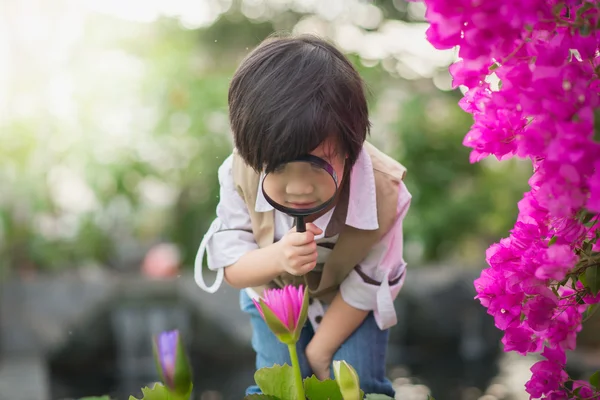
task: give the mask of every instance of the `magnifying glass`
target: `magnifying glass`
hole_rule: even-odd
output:
[[[324,160],[312,155],[304,155],[292,161],[280,165],[264,177],[262,185],[262,192],[268,203],[276,209],[296,218],[296,232],[306,232],[305,217],[318,213],[326,209],[336,197],[338,186],[338,179],[334,168]]]

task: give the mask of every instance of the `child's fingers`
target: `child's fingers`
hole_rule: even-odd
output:
[[[306,226],[306,230],[312,232],[314,236],[315,235],[319,235],[323,233],[322,229],[321,229],[314,224],[312,223],[307,223]]]
[[[315,241],[312,241],[305,244],[297,246],[296,247],[297,254],[300,256],[314,255],[316,258],[316,255],[317,245]]]

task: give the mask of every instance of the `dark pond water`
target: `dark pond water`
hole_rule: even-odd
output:
[[[449,355],[430,360],[427,364],[408,366],[390,366],[390,373],[401,372],[404,376],[409,369],[408,377],[412,384],[421,384],[428,387],[437,399],[463,400],[465,391],[471,388],[478,388],[483,393],[498,371],[494,358],[480,361],[482,362],[464,364]],[[82,374],[71,373],[67,376],[55,370],[52,376],[52,399],[78,398],[83,396],[107,394],[116,399],[127,399],[130,394],[141,398],[140,388],[155,380],[156,376],[124,378],[111,373]],[[246,359],[238,360],[231,363],[211,363],[210,365],[197,363],[194,367],[196,376],[194,399],[201,400],[241,400],[247,385],[253,382],[253,360]]]
[[[151,334],[162,330],[176,328],[182,331],[183,337],[190,338],[186,344],[194,370],[195,383],[194,400],[241,400],[246,387],[253,382],[254,356],[249,345],[241,345],[231,340],[226,332],[213,332],[206,329],[206,321],[199,321],[184,307],[179,304],[167,304],[160,307],[148,307],[141,305],[120,306],[113,310],[109,309],[99,313],[93,324],[72,333],[70,342],[64,347],[51,354],[49,360],[52,400],[80,398],[86,396],[107,394],[116,399],[127,399],[131,395],[141,398],[140,388],[157,380],[151,349]],[[489,353],[473,361],[467,362],[459,355],[460,340],[432,340],[429,336],[420,341],[418,335],[397,331],[392,328],[390,350],[388,357],[390,377],[398,382],[409,382],[426,386],[438,400],[464,400],[465,389],[478,388],[483,392],[498,372],[496,351]],[[205,337],[208,331],[212,337]]]

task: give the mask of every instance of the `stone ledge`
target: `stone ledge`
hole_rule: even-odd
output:
[[[50,390],[48,373],[45,361],[38,357],[22,357],[14,358],[4,358],[0,364],[0,400],[51,400],[49,396]]]

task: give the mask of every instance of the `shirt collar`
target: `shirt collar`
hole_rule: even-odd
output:
[[[361,230],[375,230],[379,228],[377,216],[377,211],[375,181],[371,159],[364,147],[363,147],[350,173],[350,183],[349,192],[348,209],[345,224]],[[265,175],[263,171],[260,176],[255,207],[255,212],[267,212],[274,209],[266,200],[262,192],[262,185]]]

